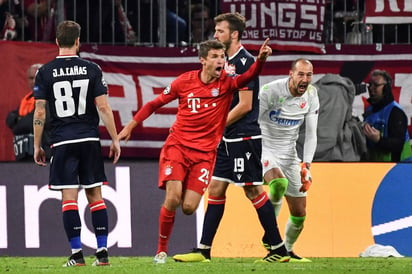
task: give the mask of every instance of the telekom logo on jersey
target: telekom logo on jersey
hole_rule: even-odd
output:
[[[202,105],[200,103],[200,98],[188,98],[188,107],[191,109],[191,113],[198,113],[198,109],[202,107]],[[212,105],[207,104],[203,104],[203,107],[207,108],[208,107],[216,107],[217,104],[215,103],[210,104]]]
[[[191,111],[192,113],[196,113],[198,112],[197,109],[200,108],[200,98],[188,98],[188,107],[192,109]]]
[[[102,190],[104,199],[109,201],[114,205],[117,216],[117,222],[114,227],[109,233],[108,246],[111,247],[117,243],[117,247],[122,248],[127,248],[132,247],[131,216],[130,187],[130,167],[115,167],[116,185],[116,190],[109,186],[103,186]],[[49,199],[54,199],[61,200],[61,194],[57,191],[49,191],[47,184],[40,188],[36,185],[24,185],[24,204],[25,242],[26,248],[40,248],[40,210],[42,203]],[[94,232],[89,230],[88,226],[82,225],[81,236],[84,245],[92,248],[96,248],[96,242]],[[84,190],[80,190],[78,203],[79,207],[79,212],[83,225],[85,222],[85,215],[89,209]],[[7,248],[7,233],[2,241],[0,236],[0,247]],[[5,222],[2,224],[7,224],[7,219],[3,218]],[[4,196],[0,192],[0,197]]]

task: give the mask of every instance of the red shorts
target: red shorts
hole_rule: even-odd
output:
[[[211,178],[215,161],[216,151],[206,152],[199,151],[182,145],[173,141],[173,138],[168,138],[161,151],[159,163],[159,188],[165,189],[167,181],[175,180],[176,181],[181,181],[183,185],[183,190],[188,189],[192,190],[202,195],[203,195],[207,188],[209,181]]]

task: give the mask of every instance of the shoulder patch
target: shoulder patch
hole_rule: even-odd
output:
[[[101,81],[103,86],[107,88],[108,87],[107,83],[103,77],[102,76]]]
[[[166,95],[170,93],[170,88],[171,88],[169,84],[165,89],[164,88],[163,94]]]
[[[311,84],[310,84],[307,89],[308,94],[312,95],[313,94],[316,92],[317,92],[317,91],[316,87]]]

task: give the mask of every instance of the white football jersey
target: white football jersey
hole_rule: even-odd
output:
[[[289,78],[282,78],[266,84],[262,86],[259,93],[260,105],[259,122],[262,133],[262,150],[269,149],[276,152],[276,156],[280,159],[297,159],[296,144],[299,134],[299,128],[306,118],[306,132],[314,132],[315,136],[314,140],[305,140],[304,153],[303,161],[311,162],[316,149],[316,131],[319,108],[319,100],[317,90],[313,85],[309,85],[306,92],[300,97],[293,97],[290,92],[288,86],[288,82]]]

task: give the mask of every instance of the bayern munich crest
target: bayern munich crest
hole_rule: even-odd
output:
[[[219,89],[214,88],[214,89],[211,90],[211,94],[213,97],[217,97],[219,94]]]

